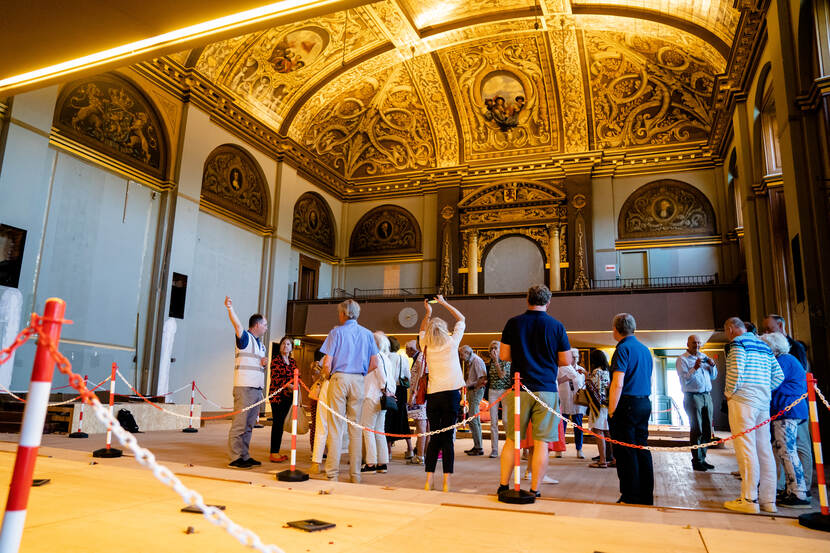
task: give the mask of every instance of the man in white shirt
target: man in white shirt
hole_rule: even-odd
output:
[[[233,395],[234,403],[234,411],[238,411],[261,400],[267,362],[267,349],[261,340],[268,328],[266,318],[260,314],[254,314],[249,319],[248,330],[244,330],[233,308],[231,297],[226,297],[224,302],[228,311],[228,315],[236,335],[236,342]],[[230,467],[244,469],[248,469],[262,464],[249,456],[249,449],[252,431],[258,417],[258,410],[250,409],[239,413],[233,417],[229,434]]]
[[[698,335],[689,335],[687,342],[687,350],[676,361],[676,369],[682,390],[684,394],[684,408],[689,419],[690,429],[690,445],[696,445],[713,441],[713,405],[711,397],[712,383],[718,376],[717,368],[713,360],[701,352],[702,340]],[[693,469],[697,471],[704,471],[716,468],[706,461],[706,448],[699,448],[692,451],[692,461]]]
[[[573,360],[571,365],[559,367],[557,381],[559,385],[560,405],[562,414],[567,416],[563,423],[566,430],[568,419],[574,424],[574,441],[577,458],[584,459],[582,451],[584,434],[582,430],[575,425],[583,426],[583,416],[587,413],[587,406],[578,405],[575,401],[576,392],[585,386],[586,371],[579,363],[579,352],[578,348],[572,348],[571,352]],[[562,452],[556,452],[555,457],[562,458]]]

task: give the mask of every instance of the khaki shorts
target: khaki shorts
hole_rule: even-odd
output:
[[[535,400],[526,392],[522,391],[520,395],[520,418],[521,440],[525,439],[528,423],[532,422],[532,440],[550,442],[558,441],[559,418],[549,411],[542,405]],[[506,428],[506,437],[512,440],[514,436],[514,398],[512,394],[503,399],[506,406],[505,424]],[[533,392],[537,397],[553,409],[558,410],[558,392]]]

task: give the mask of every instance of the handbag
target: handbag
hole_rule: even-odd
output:
[[[301,404],[297,406],[297,435],[302,435],[309,432],[309,422],[305,412]],[[285,418],[283,425],[283,431],[290,434],[292,431],[292,410],[289,410],[289,414]]]
[[[401,387],[407,389],[410,387],[410,377],[403,376],[401,366],[400,368],[401,363],[405,363],[407,361],[398,354],[399,363],[399,378],[397,384]]]
[[[380,356],[382,368],[384,375],[384,385],[380,401],[381,409],[387,411],[397,411],[398,407],[395,395],[389,395],[389,393],[386,384],[387,376],[384,357]]]
[[[583,387],[577,390],[574,396],[574,403],[578,405],[589,407],[591,404],[589,394],[587,389]]]
[[[307,395],[310,400],[314,401],[318,401],[322,384],[322,379],[316,379],[310,388]]]

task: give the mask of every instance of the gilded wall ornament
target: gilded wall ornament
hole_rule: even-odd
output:
[[[486,185],[470,192],[459,203],[460,221],[461,227],[474,227],[500,225],[511,223],[533,223],[541,221],[556,220],[567,217],[566,195],[562,190],[552,185],[540,182],[520,182],[509,181],[491,185]]]
[[[368,177],[402,171],[435,167],[435,145],[428,117],[408,73],[403,65],[399,64],[376,75],[364,77],[355,88],[345,91],[319,112],[303,137],[303,144],[346,178]]]
[[[585,222],[581,211],[576,217],[575,256],[575,276],[573,288],[577,290],[586,289],[590,288],[590,282],[588,277],[587,262],[587,242],[585,234]]]
[[[349,252],[350,257],[372,257],[380,255],[400,255],[421,253],[421,230],[414,216],[408,211],[398,206],[392,205],[384,205],[373,209],[364,215],[355,226],[351,234]]]
[[[155,107],[138,87],[120,75],[110,73],[68,83],[63,89],[59,97],[54,118],[54,125],[61,134],[159,179],[165,178],[167,171],[168,146],[163,122]]]
[[[711,99],[713,90],[715,70],[705,61],[667,41],[648,37],[606,31],[584,33],[593,103],[595,143],[597,148],[616,148],[704,140],[708,137],[712,120]]]
[[[565,152],[581,152],[590,150],[586,95],[585,91],[586,71],[579,54],[579,44],[573,22],[564,15],[560,15],[556,19],[549,22],[548,40],[550,44],[557,84],[561,102],[562,124]]]
[[[335,256],[335,245],[336,239],[335,222],[330,207],[323,197],[314,192],[306,192],[295,202],[292,226],[292,244],[310,249],[331,256]]]
[[[265,177],[259,165],[251,155],[239,146],[228,144],[220,146],[211,152],[204,165],[201,194],[201,203],[205,206],[231,216],[239,221],[251,223],[255,227],[260,228],[268,226],[269,204],[269,195]]]
[[[669,236],[713,235],[716,231],[715,217],[713,208],[707,197],[695,187],[680,181],[666,179],[650,183],[638,189],[627,198],[620,212],[618,230],[620,239]]]
[[[507,155],[521,149],[522,153],[558,150],[558,123],[555,116],[555,103],[551,102],[556,93],[555,88],[547,81],[551,78],[545,44],[539,36],[515,36],[508,40],[485,41],[450,49],[438,53],[445,71],[462,121],[466,155],[470,159],[490,158],[494,153]]]

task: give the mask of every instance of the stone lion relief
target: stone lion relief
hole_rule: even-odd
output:
[[[619,218],[619,239],[670,236],[714,235],[716,231],[714,210],[709,200],[700,190],[684,182],[666,179],[650,183],[636,190],[624,203]]]
[[[153,104],[134,84],[119,75],[111,73],[69,83],[63,90],[58,100],[54,123],[59,132],[78,142],[108,155],[139,170],[160,179],[164,178],[167,171],[167,146],[163,123]]]
[[[217,147],[208,157],[204,166],[201,193],[201,202],[209,206],[229,213],[244,221],[250,222],[257,226],[265,227],[268,223],[269,201],[268,191],[265,177],[260,167],[251,155],[239,146],[228,144]]]
[[[331,256],[335,255],[335,230],[334,217],[328,204],[318,193],[308,192],[298,198],[294,208],[292,231],[292,244],[311,249]]]
[[[368,212],[359,220],[351,235],[349,253],[350,257],[359,257],[395,254],[412,254],[421,252],[421,233],[419,225],[414,217],[409,211],[394,205],[382,205]]]

